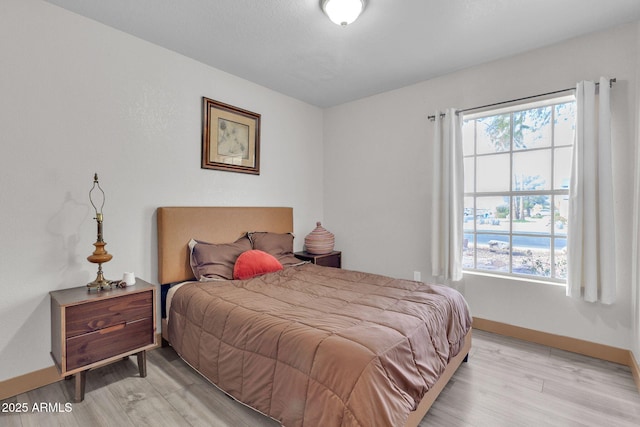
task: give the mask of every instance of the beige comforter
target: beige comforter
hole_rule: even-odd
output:
[[[463,339],[472,324],[464,297],[451,288],[389,278],[383,276],[306,264],[244,281],[200,282],[184,285],[173,296],[169,318],[169,341],[181,357],[216,385],[237,399],[278,420],[285,426],[400,426],[463,345]]]

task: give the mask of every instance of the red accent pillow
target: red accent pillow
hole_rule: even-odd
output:
[[[240,280],[248,279],[260,275],[281,270],[283,269],[282,264],[273,256],[260,250],[249,250],[242,253],[237,259],[234,266],[233,277]]]

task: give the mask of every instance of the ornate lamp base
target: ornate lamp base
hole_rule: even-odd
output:
[[[102,263],[110,261],[112,259],[112,255],[107,253],[104,247],[107,244],[99,239],[94,245],[96,248],[92,255],[87,257],[88,261],[99,264],[96,280],[87,284],[88,291],[95,289],[98,291],[100,291],[107,288],[111,289],[112,286],[110,281],[105,279],[103,273],[102,267]]]
[[[102,265],[100,262],[96,279],[92,282],[88,283],[86,286],[88,287],[88,291],[94,290],[100,291],[107,288],[111,289],[112,285],[111,286],[111,281],[105,279],[103,275]]]

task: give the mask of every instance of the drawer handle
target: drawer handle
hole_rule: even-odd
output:
[[[107,334],[116,331],[120,330],[126,327],[126,322],[120,324],[118,324],[99,330],[99,333],[102,334]]]

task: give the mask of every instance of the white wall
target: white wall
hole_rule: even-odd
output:
[[[49,291],[85,284],[95,278],[96,266],[86,262],[97,234],[88,198],[94,172],[98,172],[106,197],[104,230],[107,249],[115,258],[104,266],[106,278],[119,278],[123,271],[135,271],[138,276],[154,283],[157,279],[155,208],[164,205],[232,205],[293,206],[296,235],[305,236],[322,217],[322,110],[284,96],[38,0],[3,0],[0,4],[0,264],[0,381],[51,365]],[[260,176],[200,169],[201,103],[204,96],[262,114]],[[298,236],[295,249],[302,249],[302,238]]]
[[[615,177],[615,216],[618,233],[618,302],[611,306],[574,301],[564,296],[564,288],[552,285],[466,275],[460,287],[469,303],[474,316],[534,329],[629,349],[632,335],[631,237],[634,170],[638,49],[637,24],[634,23],[452,74],[326,110],[324,123],[325,183],[325,226],[336,234],[336,248],[343,250],[344,267],[371,271],[411,279],[414,271],[421,271],[424,279],[430,270],[430,165],[433,124],[426,117],[445,107],[469,108],[575,86],[575,82],[585,79],[596,79],[602,75],[618,78],[612,94]]]

